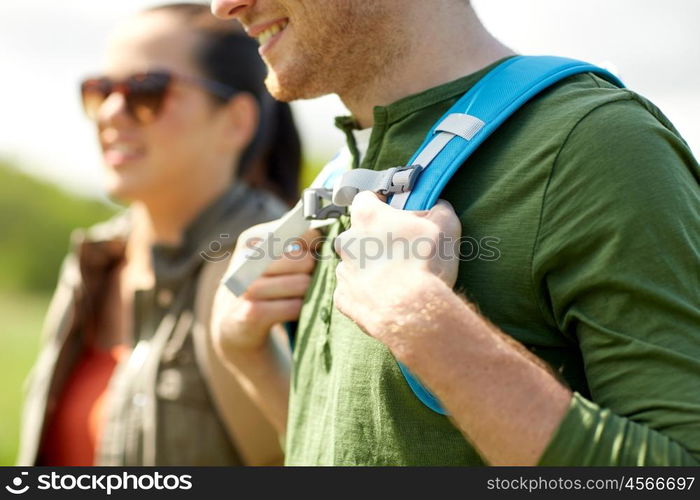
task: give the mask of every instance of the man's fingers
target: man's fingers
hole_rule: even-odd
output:
[[[263,322],[272,324],[298,320],[303,303],[303,299],[299,298],[288,299],[251,301],[247,301],[247,309],[245,312],[246,320],[252,323]]]
[[[272,262],[265,271],[264,276],[268,276],[305,273],[310,274],[313,270],[315,266],[315,258],[312,252],[307,249],[303,249],[298,252],[289,252]]]
[[[448,201],[440,199],[430,210],[410,211],[409,213],[418,217],[430,220],[439,227],[441,232],[451,236],[459,237],[461,234],[461,223],[452,205]]]
[[[305,294],[311,279],[309,275],[305,273],[274,276],[264,276],[259,278],[253,282],[242,297],[252,300],[265,300],[295,298],[303,297]]]
[[[367,203],[370,204],[375,203],[380,203],[386,205],[387,197],[384,195],[367,190],[359,192],[353,199],[352,205],[355,206],[355,204],[363,204]]]
[[[426,216],[429,220],[431,220],[440,227],[442,232],[458,238],[461,236],[461,223],[452,205],[448,201],[440,199],[428,212]]]
[[[360,222],[370,222],[387,210],[393,210],[382,199],[381,195],[379,195],[370,191],[360,191],[354,198],[350,208],[351,216],[353,223]]]

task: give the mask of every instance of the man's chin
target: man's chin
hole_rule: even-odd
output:
[[[270,67],[268,73],[265,83],[269,93],[277,100],[283,102],[290,102],[305,99],[311,99],[323,96],[328,93],[311,88],[314,86],[305,85],[300,82],[293,82],[291,78],[280,78],[278,74],[273,70]]]

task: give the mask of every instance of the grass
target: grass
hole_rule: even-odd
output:
[[[23,394],[22,389],[24,380],[36,357],[41,326],[49,301],[49,295],[20,293],[0,290],[0,320],[2,324],[0,338],[0,358],[1,362],[0,397],[0,465],[11,465],[15,463],[18,443],[20,415]]]

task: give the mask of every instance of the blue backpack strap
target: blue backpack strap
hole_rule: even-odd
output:
[[[619,79],[604,69],[582,62],[566,58],[545,56],[516,56],[495,67],[458,101],[432,128],[421,146],[407,165],[420,165],[423,170],[410,191],[393,196],[389,202],[393,207],[409,210],[428,210],[435,204],[444,188],[454,174],[480,145],[506,120],[523,105],[539,93],[565,78],[582,73],[594,73],[620,87],[625,87]],[[399,363],[400,370],[414,393],[429,409],[441,414],[446,414],[439,401],[405,366]]]

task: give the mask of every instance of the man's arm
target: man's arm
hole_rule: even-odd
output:
[[[621,465],[698,465],[700,458],[700,258],[700,168],[687,147],[657,110],[629,94],[627,101],[618,101],[596,108],[577,125],[560,151],[543,205],[542,223],[533,261],[533,281],[540,284],[543,310],[563,334],[576,341],[582,353],[591,400],[576,395],[564,422],[540,461],[544,464]]]
[[[489,323],[452,291],[457,269],[456,259],[381,259],[363,262],[352,257],[361,255],[358,247],[365,238],[377,237],[385,230],[392,230],[395,239],[431,238],[436,243],[441,235],[459,241],[459,221],[448,203],[442,201],[427,213],[411,213],[392,209],[368,191],[357,195],[352,207],[353,226],[336,239],[336,248],[343,259],[337,269],[338,284],[334,296],[336,307],[356,322],[368,333],[386,345],[398,360],[410,368],[440,399],[455,423],[489,462],[496,464],[534,464],[542,453],[566,411],[571,397],[570,392],[558,383],[540,361]]]
[[[626,465],[697,464],[700,451],[700,323],[698,300],[700,293],[700,199],[697,163],[682,150],[685,145],[641,108],[631,113],[614,105],[580,123],[561,152],[547,196],[551,219],[541,229],[533,271],[549,294],[541,307],[546,315],[549,301],[560,330],[580,342],[594,403],[566,390],[534,356],[486,321],[451,291],[453,270],[438,262],[392,261],[361,270],[346,254],[338,271],[337,307],[373,336],[381,341],[440,398],[457,426],[491,464]],[[444,231],[445,216],[427,229],[416,222],[416,214],[393,211],[365,192],[353,207],[352,236],[374,235],[386,230],[407,238]],[[379,298],[368,291],[380,287],[384,291]],[[660,240],[673,248],[658,248]]]

